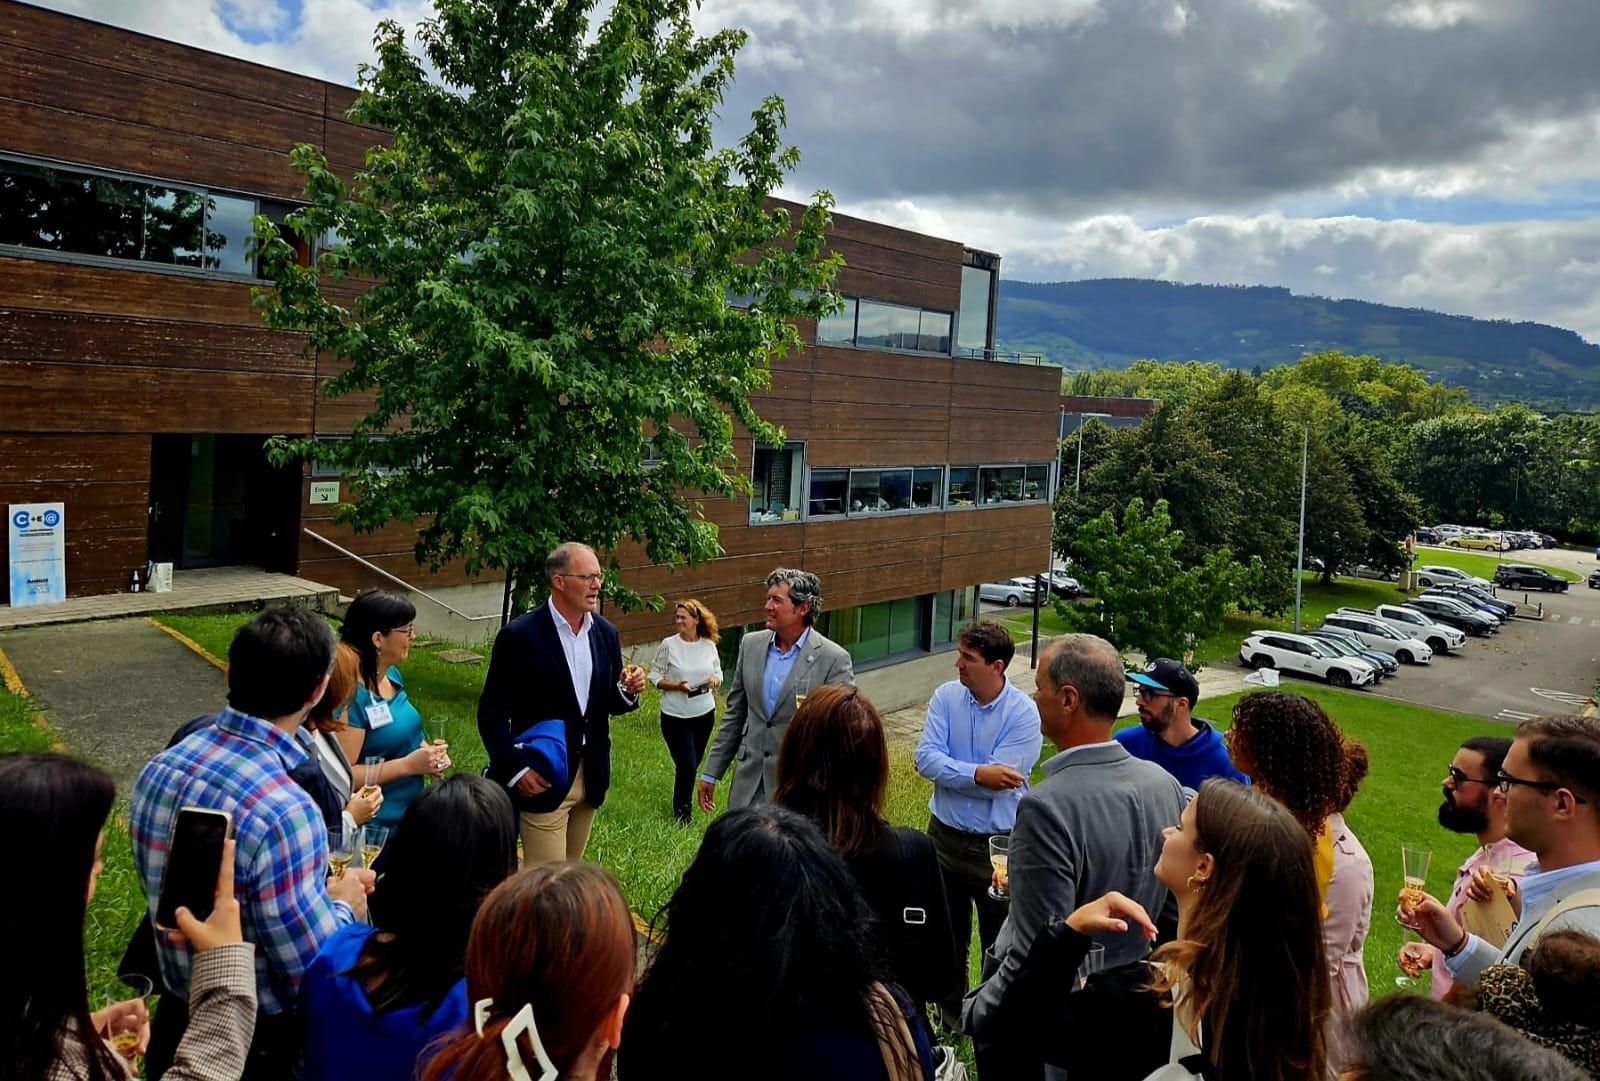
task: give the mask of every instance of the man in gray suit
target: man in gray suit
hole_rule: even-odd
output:
[[[743,637],[727,697],[727,706],[697,786],[698,804],[704,812],[714,810],[714,785],[734,762],[734,774],[729,793],[729,809],[743,808],[767,799],[776,787],[776,759],[783,733],[800,700],[811,689],[829,683],[854,684],[850,654],[812,628],[822,602],[818,576],[802,570],[777,568],[767,576],[766,629]]]
[[[1138,901],[1151,914],[1161,913],[1170,895],[1152,874],[1163,844],[1163,829],[1177,823],[1186,800],[1179,783],[1160,766],[1133,757],[1111,734],[1125,691],[1123,667],[1116,649],[1103,639],[1087,634],[1067,634],[1052,640],[1039,664],[1035,696],[1042,733],[1059,751],[1041,766],[1046,777],[1020,800],[1009,845],[1010,910],[994,944],[984,957],[983,980],[963,1001],[963,1026],[976,1042],[978,1076],[1037,1079],[1045,1074],[1042,1062],[1020,1057],[1008,1031],[1010,1015],[1001,1002],[1036,937],[1049,920],[1114,890]],[[1126,933],[1095,936],[1105,948],[1104,965],[1107,969],[1145,957],[1149,945],[1134,926]]]

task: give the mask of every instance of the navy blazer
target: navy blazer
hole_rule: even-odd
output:
[[[594,664],[587,709],[580,713],[566,659],[554,621],[556,617],[548,601],[512,620],[497,635],[478,708],[478,728],[490,759],[484,775],[504,786],[525,767],[513,746],[514,737],[539,720],[561,719],[565,724],[570,781],[534,797],[523,796],[512,787],[508,790],[521,811],[544,813],[556,810],[568,793],[580,759],[584,768],[585,800],[597,809],[603,802],[610,779],[610,716],[635,710],[639,702],[624,695],[618,686],[623,666],[618,630],[607,619],[594,614],[589,639]]]

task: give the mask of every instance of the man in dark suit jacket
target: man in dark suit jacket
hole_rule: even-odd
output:
[[[642,667],[623,667],[618,629],[596,612],[604,575],[594,550],[569,541],[549,554],[545,569],[551,583],[550,600],[511,621],[497,635],[478,710],[478,727],[490,759],[485,775],[510,789],[518,806],[525,867],[549,860],[581,859],[595,814],[604,799],[610,776],[609,716],[635,710],[646,677]],[[566,784],[558,784],[526,766],[512,745],[515,737],[533,724],[554,718],[564,721],[568,768]]]

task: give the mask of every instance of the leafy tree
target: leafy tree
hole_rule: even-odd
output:
[[[1503,406],[1490,413],[1453,413],[1414,424],[1407,447],[1407,478],[1413,490],[1442,520],[1517,526],[1537,519],[1545,512],[1546,496],[1539,485],[1558,475],[1560,455],[1551,438],[1553,431],[1540,415],[1524,406]]]
[[[1315,557],[1323,563],[1323,582],[1331,582],[1333,575],[1363,560],[1367,552],[1369,529],[1346,468],[1338,454],[1325,444],[1319,442],[1310,446],[1307,456],[1305,547],[1308,558]]]
[[[792,318],[827,313],[839,259],[822,255],[832,198],[822,192],[798,215],[768,203],[799,154],[782,143],[783,103],[765,99],[736,147],[716,147],[712,127],[744,33],[695,34],[690,0],[618,0],[592,35],[588,18],[598,0],[439,0],[412,52],[398,24],[379,24],[376,66],[363,67],[353,119],[392,133],[346,185],[314,146],[293,152],[309,205],[288,220],[299,235],[335,239],[313,267],[302,267],[265,219],[256,219],[261,259],[275,286],[257,300],[270,326],[307,331],[309,347],[335,356],[344,368],[324,388],[333,397],[371,391],[374,403],[345,440],[280,442],[279,448],[338,467],[354,484],[354,502],[341,512],[360,531],[397,519],[417,524],[416,557],[431,567],[461,557],[469,573],[501,568],[518,603],[539,585],[543,553],[562,540],[579,537],[606,551],[632,539],[660,564],[718,555],[716,530],[681,493],[733,494],[746,482],[731,473],[735,421],[766,442],[781,434],[752,410],[748,397],[769,385],[768,360],[801,343]],[[607,588],[626,605],[639,600],[614,582]]]
[[[1080,527],[1071,546],[1076,576],[1095,601],[1086,605],[1056,602],[1056,610],[1071,630],[1100,634],[1121,649],[1137,649],[1149,656],[1183,657],[1194,639],[1218,631],[1226,614],[1249,602],[1262,568],[1257,558],[1241,566],[1225,547],[1209,551],[1191,565],[1179,557],[1185,535],[1173,528],[1167,502],[1159,499],[1147,513],[1143,500],[1135,498],[1124,507],[1120,520],[1110,509]]]

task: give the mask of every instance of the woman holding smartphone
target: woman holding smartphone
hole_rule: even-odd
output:
[[[62,754],[0,754],[0,835],[6,866],[28,876],[29,887],[0,890],[0,922],[16,931],[7,947],[8,973],[0,988],[0,1072],[19,1081],[126,1081],[134,1073],[113,1049],[113,1040],[131,1036],[128,1055],[144,1054],[150,1037],[146,1002],[136,998],[90,1012],[85,978],[84,921],[100,873],[104,830],[116,794],[112,778],[100,769]],[[232,1081],[242,1076],[257,1017],[253,946],[242,941],[239,904],[234,896],[234,842],[224,842],[212,912],[204,922],[180,906],[174,923],[195,952],[188,997],[190,1015],[187,1029],[164,1076],[172,1081]]]
[[[371,821],[393,830],[423,786],[423,775],[440,776],[450,763],[445,744],[424,744],[422,717],[407,695],[398,666],[407,659],[414,632],[415,607],[407,598],[392,592],[373,590],[358,596],[348,607],[340,637],[359,657],[359,683],[347,715],[347,727],[336,735],[355,771],[353,786],[357,791],[370,785],[382,785],[383,799]]]
[[[673,813],[680,824],[687,825],[691,822],[691,800],[698,771],[715,719],[715,689],[721,685],[721,662],[717,647],[719,635],[716,617],[697,600],[685,599],[676,604],[674,614],[675,633],[661,642],[647,677],[661,692],[659,724],[674,764]]]

